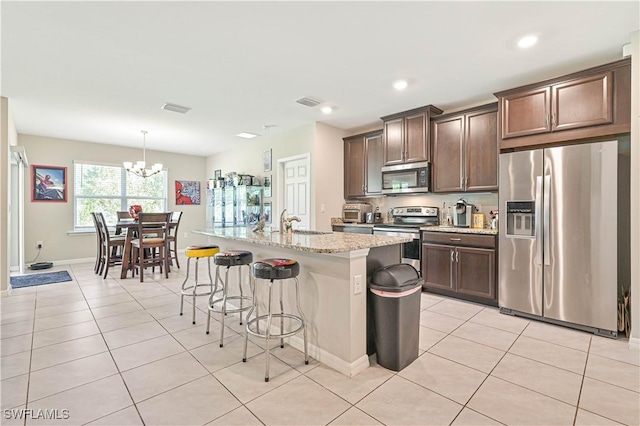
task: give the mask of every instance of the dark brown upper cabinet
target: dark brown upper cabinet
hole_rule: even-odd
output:
[[[629,58],[566,76],[494,94],[499,98],[499,109],[500,149],[507,149],[613,135],[630,132],[630,109],[631,71]]]
[[[355,198],[359,197],[381,195],[382,187],[382,182],[381,169],[383,161],[383,145],[382,130],[376,131],[344,138],[344,198]]]
[[[431,126],[431,133],[433,149],[433,192],[497,191],[498,187],[498,160],[499,154],[497,132],[497,102],[487,105],[440,116],[432,119]]]
[[[442,114],[442,110],[431,105],[387,116],[380,118],[384,121],[383,136],[384,158],[384,165],[392,165],[424,161],[430,161],[430,144],[429,125],[431,117]]]

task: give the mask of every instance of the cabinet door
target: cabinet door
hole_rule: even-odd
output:
[[[365,137],[366,162],[365,167],[365,192],[367,195],[380,194],[382,193],[382,179],[381,168],[384,162],[383,141],[382,133]]]
[[[553,131],[612,123],[613,119],[612,104],[612,72],[583,78],[552,86],[552,97],[553,101],[552,114],[552,127]]]
[[[404,160],[404,119],[402,118],[392,120],[384,122],[384,164],[387,165],[401,164]]]
[[[422,273],[424,280],[426,286],[436,288],[455,291],[454,271],[452,259],[454,259],[455,253],[455,249],[453,246],[424,243],[422,246],[422,255],[423,259],[422,268]]]
[[[365,145],[364,138],[361,136],[354,138],[349,138],[345,139],[344,183],[344,197],[347,198],[360,196],[364,196],[365,177],[364,172],[365,150]]]
[[[458,116],[443,120],[436,120],[432,122],[433,152],[433,192],[458,192],[463,191],[463,174],[462,176],[463,164],[464,124],[464,116]]]
[[[457,247],[455,257],[457,276],[457,292],[463,294],[496,300],[495,252],[495,250],[491,249]]]
[[[419,113],[421,114],[412,115],[405,117],[405,153],[404,162],[411,162],[428,161],[430,158],[430,150],[428,145],[427,130],[428,118],[426,113]]]
[[[494,191],[498,189],[498,163],[499,153],[497,133],[497,111],[493,109],[488,111],[480,111],[466,115],[465,134],[465,170],[464,174],[465,178],[465,191]]]
[[[514,137],[543,133],[551,131],[550,114],[550,101],[551,89],[549,86],[504,96],[500,99],[502,114],[502,124],[501,135],[503,139]]]

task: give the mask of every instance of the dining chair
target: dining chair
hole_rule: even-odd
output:
[[[117,216],[117,221],[119,222],[123,219],[131,219],[131,215],[130,215],[129,211],[118,211],[116,212]],[[116,228],[115,234],[118,235],[120,235],[122,233],[122,229],[120,228]]]
[[[109,267],[122,263],[122,254],[125,242],[125,236],[117,235],[111,235],[107,224],[103,214],[99,212],[94,214],[101,237],[102,242],[101,247],[101,265],[99,273],[102,275],[103,268],[104,272],[103,278],[107,278]],[[121,250],[117,251],[119,247]]]
[[[97,244],[96,249],[96,259],[94,267],[94,272],[99,275],[102,265],[102,250],[103,246],[102,235],[101,231],[100,231],[95,212],[90,212],[91,216],[94,226],[96,234],[96,240]]]
[[[168,252],[169,262],[171,266],[174,258],[176,263],[177,268],[180,268],[179,262],[177,254],[177,243],[178,229],[180,221],[182,215],[182,211],[175,211],[171,213],[171,220],[169,225],[167,238],[168,240]]]
[[[141,212],[139,215],[137,229],[137,237],[131,241],[133,252],[133,265],[139,270],[140,282],[144,281],[144,268],[159,266],[162,273],[164,269],[165,278],[168,278],[169,267],[168,256],[168,243],[167,234],[168,224],[171,218],[171,213],[149,213]]]

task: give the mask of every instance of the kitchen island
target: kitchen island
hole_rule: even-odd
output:
[[[367,351],[367,278],[375,269],[400,262],[400,243],[409,242],[409,238],[326,232],[298,231],[288,235],[267,229],[262,232],[253,232],[248,227],[229,227],[197,230],[192,232],[208,237],[208,242],[220,246],[221,250],[247,250],[253,253],[254,261],[265,258],[292,258],[300,264],[301,306],[308,321],[309,355],[326,365],[350,377],[359,373],[369,366]],[[288,339],[292,346],[302,350],[302,337],[294,336]],[[285,305],[290,306],[294,303],[293,295],[288,293],[285,285]],[[259,300],[265,300],[264,293],[259,293]],[[257,291],[262,291],[265,287],[259,285]]]

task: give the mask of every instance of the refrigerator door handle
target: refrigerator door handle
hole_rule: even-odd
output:
[[[542,264],[543,258],[543,241],[541,241],[541,232],[542,200],[543,180],[542,176],[536,176],[535,201],[535,217],[534,221],[535,231],[535,237],[536,249],[535,264]]]
[[[550,203],[551,179],[551,175],[545,175],[544,180],[544,212],[543,223],[544,233],[543,237],[544,241],[544,253],[543,253],[545,265],[551,265],[550,252],[550,212],[551,208]]]

